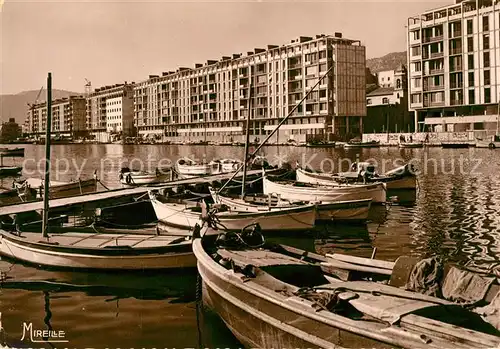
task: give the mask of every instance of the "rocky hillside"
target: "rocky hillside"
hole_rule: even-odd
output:
[[[406,51],[402,52],[393,52],[386,55],[382,57],[369,59],[366,60],[366,64],[367,68],[369,68],[371,73],[373,74],[381,71],[392,70],[396,69],[401,63],[406,65],[407,61],[407,55]]]
[[[9,118],[15,118],[16,122],[21,125],[25,120],[28,107],[27,103],[33,104],[40,90],[31,90],[29,91],[25,91],[12,95],[0,95],[0,120],[4,122],[9,120]],[[83,93],[72,92],[70,91],[53,89],[52,93],[53,99],[67,97],[73,95],[80,95]],[[40,95],[39,102],[45,101],[46,97],[46,90],[43,90]]]

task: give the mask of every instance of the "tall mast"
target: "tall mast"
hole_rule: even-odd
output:
[[[51,74],[49,71],[47,79],[47,113],[46,128],[45,151],[45,161],[44,190],[44,204],[42,226],[42,231],[43,237],[48,237],[47,230],[48,217],[49,205],[49,194],[50,172],[50,154],[51,132],[52,96],[52,90],[51,92],[52,84]]]
[[[249,136],[250,128],[251,109],[252,93],[252,81],[251,66],[249,65],[249,82],[248,105],[248,111],[246,123],[246,132],[245,149],[244,153],[243,172],[242,186],[241,197],[243,199],[245,195],[246,180],[247,168],[247,164],[249,148],[249,144],[250,134]]]

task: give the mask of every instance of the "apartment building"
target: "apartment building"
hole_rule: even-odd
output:
[[[112,85],[101,87],[96,89],[87,96],[86,123],[86,127],[89,132],[90,136],[101,142],[110,142],[112,135],[120,134],[125,137],[134,135],[133,116],[134,118],[134,104],[133,89],[134,83],[126,83]]]
[[[454,132],[478,130],[495,130],[497,126],[498,112],[500,75],[500,1],[484,0],[464,1],[456,0],[454,4],[440,8],[427,11],[418,16],[409,18],[408,23],[409,105],[410,110],[415,111],[415,119],[419,130],[430,130],[440,132]]]
[[[52,132],[58,135],[65,136],[73,136],[85,132],[86,108],[86,102],[84,96],[71,96],[68,98],[57,99],[52,101]],[[33,136],[37,136],[44,135],[46,130],[47,106],[47,102],[31,105],[27,112],[27,118],[25,123],[28,133]]]
[[[245,55],[237,54],[223,57],[219,60],[209,60],[204,64],[196,64],[194,68],[180,68],[176,71],[165,72],[160,75],[150,75],[147,80],[137,84],[134,89],[134,124],[141,136],[162,136],[174,140],[183,139],[225,141],[243,140],[248,114],[251,120],[249,132],[253,139],[262,138],[273,130],[282,118],[293,112],[287,123],[280,128],[278,139],[282,142],[290,139],[301,140],[313,137],[325,138],[333,134],[342,137],[360,134],[362,117],[366,115],[365,84],[365,47],[355,40],[344,39],[339,32],[335,36],[319,35],[312,37],[300,37],[283,46],[268,45],[266,49],[256,48]],[[318,86],[308,95],[304,103],[298,104],[318,81]],[[319,78],[331,68],[328,75],[319,82]]]

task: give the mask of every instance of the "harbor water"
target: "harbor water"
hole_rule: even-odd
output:
[[[391,203],[384,206],[373,206],[367,225],[325,224],[310,232],[299,235],[265,237],[271,240],[323,254],[332,251],[367,257],[376,249],[376,258],[394,261],[399,255],[413,255],[423,257],[438,255],[447,260],[485,269],[498,267],[500,244],[500,151],[487,149],[453,149],[431,148],[416,149],[382,148],[360,149],[288,147],[266,146],[261,153],[272,164],[295,163],[318,170],[338,172],[349,168],[350,161],[376,161],[380,174],[410,160],[418,169],[418,190],[414,192],[389,192]],[[4,260],[0,262],[0,344],[4,342],[12,347],[65,348],[168,348],[203,347],[236,348],[241,346],[221,321],[211,313],[202,310],[197,301],[197,275],[195,270],[188,271],[135,273],[69,272],[42,270]],[[157,145],[123,145],[76,144],[72,145],[53,145],[52,150],[52,180],[63,181],[91,178],[95,171],[106,188],[120,188],[119,171],[122,166],[154,171],[158,167],[165,167],[184,156],[199,160],[242,158],[244,147]],[[44,147],[39,145],[25,145],[25,159],[4,159],[4,165],[24,164],[23,176],[40,178],[43,170]],[[61,343],[32,343],[28,329],[56,331],[61,335]],[[0,187],[11,187],[10,179],[0,179]]]

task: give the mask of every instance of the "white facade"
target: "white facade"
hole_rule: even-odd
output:
[[[112,98],[106,100],[106,128],[107,132],[121,132],[123,129],[123,97],[116,97]]]
[[[430,118],[442,118],[446,120],[458,120],[457,123],[465,124],[461,130],[487,129],[491,126],[480,116],[498,114],[496,106],[500,101],[500,0],[476,0],[474,1],[455,1],[455,4],[425,12],[408,20],[408,47],[410,110],[415,111],[416,119],[420,124],[434,125],[442,123]],[[477,120],[471,123],[469,119],[448,119],[456,116],[477,116]]]
[[[394,81],[395,77],[394,76],[394,70],[390,70],[386,71],[377,72],[378,86],[383,87],[395,87],[394,85]]]

